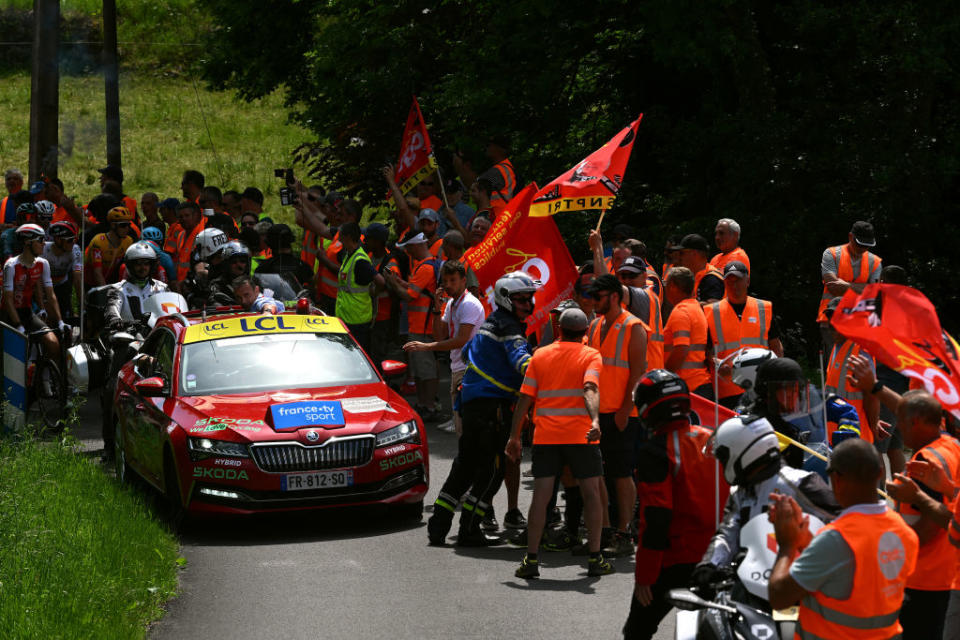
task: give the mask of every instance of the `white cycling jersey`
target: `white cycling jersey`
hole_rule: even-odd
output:
[[[55,250],[53,241],[46,241],[44,245],[42,256],[50,265],[52,282],[54,286],[63,284],[67,281],[72,273],[81,271],[81,267],[83,258],[81,248],[74,243],[71,250],[58,255]]]

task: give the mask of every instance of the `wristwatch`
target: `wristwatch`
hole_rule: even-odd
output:
[[[871,395],[873,395],[877,394],[883,389],[885,385],[880,381],[877,381],[873,386],[870,391]]]

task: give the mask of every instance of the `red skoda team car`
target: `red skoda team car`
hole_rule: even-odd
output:
[[[225,315],[174,314],[160,318],[135,358],[121,369],[115,397],[117,471],[122,480],[132,471],[166,494],[176,508],[191,512],[247,512],[380,503],[394,504],[411,515],[419,515],[428,485],[428,447],[421,418],[387,384],[339,319],[327,316],[284,314],[273,316],[231,312]],[[386,362],[387,373],[402,374],[403,364]]]

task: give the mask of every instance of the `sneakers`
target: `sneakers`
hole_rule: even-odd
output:
[[[508,543],[513,546],[524,548],[528,547],[528,532],[525,528],[516,534],[517,535],[509,536],[506,539]]]
[[[587,541],[584,541],[579,544],[574,545],[571,549],[572,555],[579,556],[585,556],[590,554],[590,552]],[[604,529],[601,535],[600,548],[604,549],[612,543],[614,537],[614,530],[610,529]]]
[[[519,509],[515,508],[507,512],[504,518],[504,527],[510,529],[525,529],[527,526],[527,521]]]
[[[611,574],[615,572],[614,568],[611,563],[604,558],[602,554],[597,558],[591,558],[588,563],[588,576],[597,577]]]
[[[456,427],[455,422],[452,417],[451,419],[443,423],[437,425],[437,429],[443,432],[448,433],[456,433]]]
[[[499,531],[499,524],[496,518],[494,509],[491,507],[484,517],[480,526],[483,531],[491,532],[492,531]]]
[[[608,545],[603,547],[603,552],[612,557],[628,556],[633,554],[635,550],[632,540],[626,532],[617,531]]]
[[[565,528],[561,529],[548,529],[542,544],[543,549],[550,551],[566,551],[571,550],[579,544],[579,540],[571,535]]]
[[[526,579],[535,579],[539,577],[539,564],[538,560],[530,560],[525,553],[519,568],[515,572],[515,577]]]
[[[493,536],[489,536],[480,529],[465,530],[461,529],[458,534],[456,545],[462,547],[484,547],[502,545],[504,541],[498,537]]]

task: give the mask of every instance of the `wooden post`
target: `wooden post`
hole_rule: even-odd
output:
[[[606,209],[602,209],[601,212],[601,216],[599,217],[598,222],[596,226],[596,231],[599,231],[606,212]]]
[[[34,37],[32,51],[33,62],[32,69],[28,184],[45,177],[57,177],[58,159],[59,92],[58,48],[59,0],[34,0]]]
[[[119,79],[117,45],[116,0],[103,0],[103,57],[105,92],[106,131],[106,146],[107,164],[122,167],[119,109]]]

